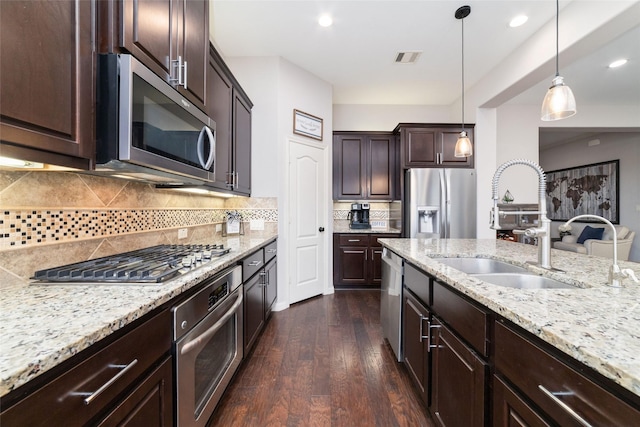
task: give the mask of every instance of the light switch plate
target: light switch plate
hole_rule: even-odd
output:
[[[186,228],[182,228],[178,230],[178,239],[182,239],[187,238],[188,234],[188,229]]]
[[[385,220],[372,220],[374,221],[370,221],[371,227],[376,228],[383,228],[387,227],[387,221]]]
[[[251,219],[250,222],[250,230],[264,230],[264,219]]]
[[[222,230],[222,224],[216,224],[215,227],[215,231],[217,232],[221,232]]]

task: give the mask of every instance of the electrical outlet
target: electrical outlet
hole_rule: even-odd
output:
[[[264,230],[264,219],[251,219],[250,222],[250,230]]]
[[[186,228],[182,228],[178,230],[178,239],[182,239],[187,238],[188,234],[188,229]]]
[[[215,227],[215,231],[217,232],[221,232],[222,230],[222,224],[216,224]]]

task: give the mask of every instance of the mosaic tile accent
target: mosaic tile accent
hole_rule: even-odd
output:
[[[41,244],[58,243],[87,239],[183,227],[189,227],[222,222],[228,209],[68,209],[18,210],[3,210],[0,215],[0,250]],[[234,209],[247,221],[254,219],[263,219],[267,222],[278,222],[278,209]]]
[[[370,210],[370,219],[389,219],[389,210]],[[347,219],[347,216],[350,210],[345,210],[333,209],[333,219]]]

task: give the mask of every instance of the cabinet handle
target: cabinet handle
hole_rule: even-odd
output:
[[[172,61],[173,67],[177,69],[177,78],[171,78],[168,80],[178,86],[182,86],[187,89],[186,75],[187,67],[187,62],[182,63],[182,57],[178,55],[178,59]]]
[[[115,382],[124,375],[136,365],[138,361],[136,358],[127,365],[119,365],[109,364],[107,368],[113,368],[120,369],[120,371],[101,386],[97,390],[93,392],[74,392],[70,394],[73,395],[87,396],[84,400],[84,404],[88,405],[100,395]]]
[[[259,286],[264,287],[268,285],[267,281],[267,277],[268,277],[266,272],[264,271],[263,271],[259,273],[259,277],[260,275],[262,278],[262,283],[259,284]]]
[[[269,249],[268,248],[267,253],[274,253],[278,250],[276,249]]]
[[[441,328],[441,325],[433,325],[432,326],[431,321],[428,321],[428,327],[427,346],[427,352],[431,352],[432,347],[433,348],[437,348],[439,346],[433,345],[432,346],[431,339],[431,329],[437,329]]]
[[[559,406],[580,424],[586,427],[592,427],[592,425],[583,418],[574,410],[565,403],[560,400],[557,396],[568,395],[573,395],[573,392],[552,392],[548,390],[542,385],[539,384],[538,387],[541,391],[555,402]]]
[[[405,300],[409,306],[420,316],[420,325],[419,336],[420,342],[423,342],[424,339],[427,339],[430,345],[430,337],[424,335],[423,328],[424,320],[428,320],[428,318],[428,317],[423,316],[421,311],[416,307],[410,299]],[[430,322],[428,321],[428,328],[430,328]]]
[[[364,251],[354,251],[346,250],[344,251],[343,252],[343,253],[350,254],[360,254]],[[366,250],[365,252],[365,257],[366,255]]]
[[[258,266],[263,262],[259,261],[253,261],[248,264],[248,266],[249,266],[253,267]]]
[[[187,84],[187,78],[188,74],[187,69],[187,61],[184,61],[183,68],[184,68],[183,75],[184,79],[183,82],[183,86],[185,90],[188,89]]]
[[[348,242],[360,242],[360,239],[349,239]]]

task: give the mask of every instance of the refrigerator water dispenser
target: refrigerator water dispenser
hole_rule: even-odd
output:
[[[440,212],[439,207],[433,206],[418,206],[418,219],[419,217],[418,232],[420,234],[431,234],[440,235]]]

